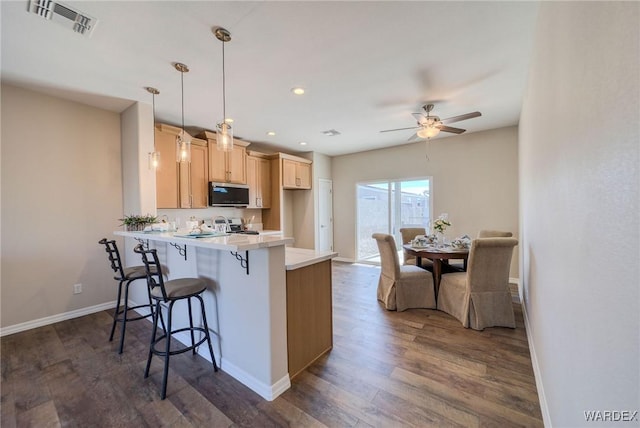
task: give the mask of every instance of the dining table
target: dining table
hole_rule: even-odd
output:
[[[437,298],[443,269],[443,265],[448,264],[450,260],[463,259],[463,270],[466,271],[469,254],[469,248],[458,248],[447,245],[443,246],[438,244],[423,246],[415,246],[411,244],[403,244],[403,251],[416,259],[416,266],[421,266],[421,258],[429,258],[433,263],[433,267],[432,271],[436,298]]]

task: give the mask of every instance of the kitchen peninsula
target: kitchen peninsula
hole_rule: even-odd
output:
[[[330,261],[337,253],[297,249],[284,247],[293,243],[293,239],[275,235],[250,235],[234,234],[214,237],[194,238],[178,236],[171,232],[129,232],[115,231],[115,235],[126,237],[127,259],[139,264],[132,248],[139,243],[157,250],[161,262],[166,266],[169,279],[184,277],[199,277],[207,280],[208,288],[203,297],[214,344],[214,351],[222,369],[266,399],[271,401],[290,387],[290,378],[300,370],[300,364],[306,366],[331,347],[331,292]],[[288,283],[289,271],[305,272],[305,268],[322,263],[329,268],[329,276],[325,275],[323,315],[325,330],[319,341],[324,346],[312,356],[305,350],[305,361],[296,365],[294,373],[289,361],[292,350],[288,348],[288,289],[294,285]],[[186,307],[175,319],[176,325],[188,323]],[[145,294],[131,297],[134,302],[145,301]],[[190,340],[186,335],[177,338],[187,344]],[[310,348],[305,344],[297,342],[294,347]],[[209,360],[208,353],[203,350],[201,355]],[[314,302],[300,302],[312,307]],[[314,343],[310,349],[319,349]],[[307,282],[298,280],[299,285]],[[312,333],[309,339],[315,340]]]

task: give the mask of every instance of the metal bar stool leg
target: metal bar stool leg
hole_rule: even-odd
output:
[[[168,319],[167,324],[168,330],[166,336],[166,342],[164,367],[163,376],[163,381],[161,397],[162,401],[166,398],[166,394],[168,374],[169,369],[170,349],[171,338],[172,330],[172,312],[174,301],[170,301],[169,305],[167,317]]]
[[[124,301],[123,305],[122,318],[121,322],[122,322],[121,334],[119,346],[119,354],[122,354],[123,350],[125,336],[126,330],[126,325],[128,316],[128,312],[129,308],[128,305],[128,301],[129,287],[132,281],[128,280],[125,286]]]
[[[153,326],[147,362],[144,375],[144,379],[148,377],[153,353],[154,344],[156,340],[156,335],[158,323],[158,317],[161,317],[160,301],[157,301],[156,308],[153,317]]]
[[[190,328],[191,345],[193,349],[192,350],[192,355],[196,355],[195,339],[194,332],[193,318],[192,309],[191,298],[188,298],[187,301],[188,305],[188,309]]]
[[[203,298],[199,295],[196,296],[200,302],[204,329],[204,332],[214,368],[214,371],[217,372],[218,368],[215,357],[213,351],[208,325],[205,312],[205,308]]]
[[[124,281],[120,281],[118,286],[117,301],[116,307],[115,310],[113,317],[113,322],[109,339],[109,341],[112,341],[114,335],[117,322],[117,319],[119,315],[120,307],[121,293],[122,289],[122,285]]]

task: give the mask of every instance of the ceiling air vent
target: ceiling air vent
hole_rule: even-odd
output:
[[[327,136],[336,136],[341,134],[340,132],[334,129],[330,129],[330,130],[323,131],[322,133]]]
[[[50,0],[31,0],[30,3],[29,11],[44,18],[55,22],[73,30],[75,32],[83,35],[90,36],[97,23],[96,19],[70,7],[61,3]]]

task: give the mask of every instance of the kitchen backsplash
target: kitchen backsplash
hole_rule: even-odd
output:
[[[262,209],[246,209],[217,207],[202,209],[157,209],[157,215],[159,220],[164,220],[166,215],[166,221],[175,221],[179,226],[184,227],[186,222],[193,217],[197,220],[211,222],[217,216],[223,216],[229,218],[243,218],[246,224],[262,224]]]

